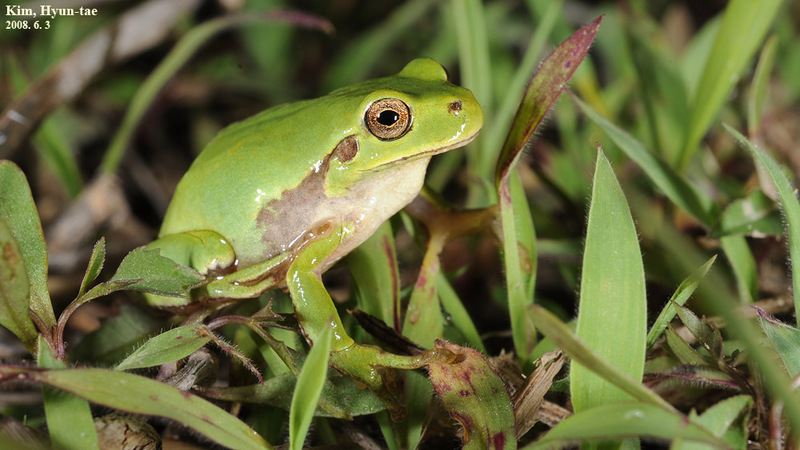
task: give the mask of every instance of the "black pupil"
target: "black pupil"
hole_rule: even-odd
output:
[[[390,126],[396,123],[399,119],[399,115],[397,112],[390,110],[384,110],[378,115],[377,120],[379,123],[385,126]]]

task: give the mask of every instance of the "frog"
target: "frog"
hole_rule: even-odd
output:
[[[449,82],[447,71],[433,59],[421,58],[409,62],[399,73],[342,87],[322,97],[275,106],[225,128],[201,151],[177,185],[156,240],[146,247],[182,265],[191,267],[207,278],[204,285],[180,297],[148,295],[148,302],[157,307],[181,309],[258,297],[271,289],[288,289],[301,334],[311,346],[330,328],[332,335],[330,365],[377,395],[389,409],[392,419],[402,420],[404,410],[392,382],[394,370],[413,369],[454,358],[447,350],[434,348],[418,355],[399,355],[371,345],[357,343],[347,333],[321,275],[372,235],[378,227],[412,201],[421,191],[431,157],[466,145],[476,137],[483,126],[483,112],[472,91]]]

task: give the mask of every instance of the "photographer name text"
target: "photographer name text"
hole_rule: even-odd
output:
[[[49,4],[43,4],[36,7],[25,7],[18,5],[5,5],[4,11],[5,13],[5,29],[10,30],[46,30],[50,29],[52,21],[62,17],[90,17],[98,15],[98,8],[84,7],[55,7]]]

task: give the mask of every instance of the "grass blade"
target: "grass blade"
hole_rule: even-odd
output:
[[[624,195],[602,150],[598,149],[597,163],[594,180],[583,261],[582,277],[576,335],[595,351],[598,355],[634,379],[641,380],[644,368],[646,328],[646,297],[643,265],[636,230]],[[570,386],[573,404],[576,412],[601,404],[629,399],[628,395],[596,374],[589,368],[578,363],[572,365]],[[608,333],[608,325],[614,326],[614,333]]]
[[[646,149],[639,141],[612,123],[578,98],[573,96],[573,99],[587,117],[600,127],[628,157],[641,167],[659,189],[673,202],[685,210],[706,226],[712,226],[719,214],[719,209],[710,197],[690,183],[673,169]]]
[[[723,124],[727,131],[733,135],[738,141],[749,149],[766,170],[775,186],[779,197],[781,209],[785,219],[790,254],[791,268],[793,293],[794,293],[795,314],[800,320],[800,302],[798,296],[800,289],[800,205],[794,193],[794,189],[789,180],[776,162],[763,151],[754,145],[737,131],[726,124]]]
[[[42,386],[42,393],[48,431],[53,448],[59,450],[100,449],[89,403],[84,399],[50,386]],[[67,365],[64,361],[58,360],[49,345],[40,338],[38,348],[37,362],[39,367],[51,369],[66,369]]]
[[[577,413],[561,422],[536,443],[525,447],[526,450],[553,449],[567,448],[578,440],[599,440],[620,439],[632,436],[652,437],[667,440],[679,439],[684,442],[694,442],[710,444],[721,449],[731,448],[726,443],[707,430],[693,423],[687,423],[687,418],[679,413],[667,411],[656,406],[641,403],[625,402],[602,405]]]
[[[289,438],[289,445],[291,450],[301,450],[319,401],[327,376],[332,336],[332,330],[329,326],[312,347],[298,377],[290,409]]]
[[[92,402],[131,413],[162,417],[175,420],[192,429],[211,440],[231,448],[244,449],[259,449],[270,448],[268,443],[243,422],[226,411],[195,395],[144,377],[114,370],[88,368],[84,369],[43,370],[17,366],[0,366],[0,380],[10,377],[45,384],[71,393]]]
[[[679,161],[679,169],[684,170],[700,142],[729,95],[745,66],[754,54],[764,38],[783,1],[779,0],[732,0],[727,7],[700,80],[691,107],[688,132]]]
[[[646,345],[648,349],[652,347],[675,316],[676,312],[673,303],[680,305],[684,305],[691,296],[716,259],[715,255],[694,272],[687,277],[678,287],[655,321],[647,337]]]

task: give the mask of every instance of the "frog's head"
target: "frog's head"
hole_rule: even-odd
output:
[[[408,164],[424,168],[431,156],[466,145],[476,137],[483,124],[483,114],[480,106],[472,93],[468,90],[450,83],[444,68],[432,59],[415,59],[396,75],[367,81],[330,93],[332,97],[339,96],[353,102],[352,124],[334,147],[329,159],[328,186],[346,187],[355,178],[362,178],[368,174]]]

